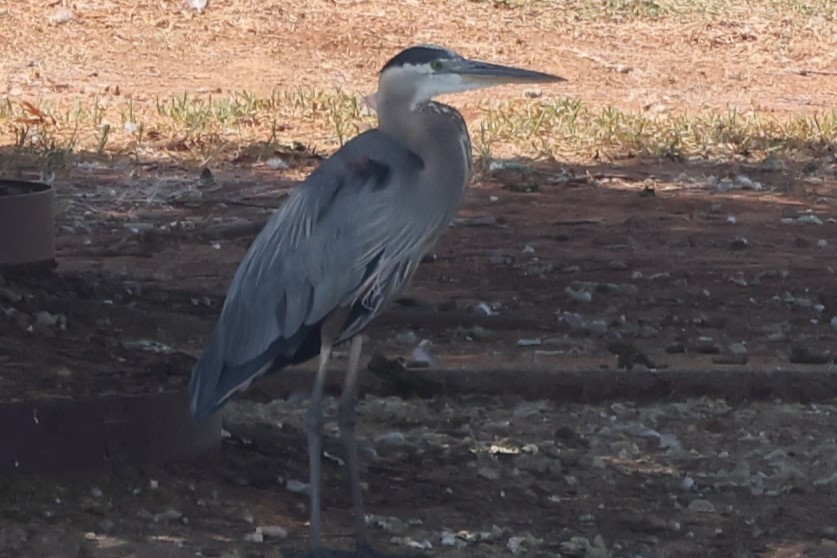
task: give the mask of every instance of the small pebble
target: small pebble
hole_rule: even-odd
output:
[[[308,494],[310,490],[310,485],[301,481],[295,480],[288,480],[286,483],[286,490],[292,493],[299,494]]]
[[[716,509],[712,503],[707,500],[701,499],[697,499],[690,502],[687,507],[687,510],[694,513],[715,513]]]
[[[477,474],[481,477],[487,480],[494,481],[499,480],[500,474],[498,470],[494,468],[486,467],[482,467],[478,469]]]
[[[274,170],[281,170],[288,169],[289,167],[285,161],[278,157],[273,157],[266,160],[265,163],[268,167]]]
[[[381,445],[395,447],[404,445],[406,441],[405,435],[401,432],[394,431],[379,435],[375,439],[375,443]]]
[[[281,526],[275,525],[264,525],[256,528],[256,533],[262,533],[263,538],[282,539],[287,538],[288,534],[287,530]]]

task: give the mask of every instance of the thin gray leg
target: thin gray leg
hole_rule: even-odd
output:
[[[355,435],[355,423],[356,387],[359,371],[362,343],[362,337],[359,333],[352,340],[349,355],[344,387],[339,403],[338,414],[341,439],[346,453],[354,517],[355,537],[359,553],[370,550],[363,507],[363,499],[361,486],[358,453]]]
[[[312,392],[311,402],[306,416],[305,427],[308,443],[309,472],[310,476],[310,517],[308,551],[310,557],[322,556],[322,526],[320,501],[321,497],[321,467],[323,416],[322,399],[327,369],[331,353],[331,343],[324,343],[320,351],[318,368]]]

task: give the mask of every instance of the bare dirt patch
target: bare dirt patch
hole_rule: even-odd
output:
[[[579,153],[559,162],[529,161],[481,173],[457,221],[419,272],[408,299],[369,329],[368,352],[413,359],[418,340],[431,340],[430,353],[445,369],[614,370],[621,366],[666,370],[711,369],[731,384],[740,370],[832,370],[835,344],[834,258],[837,247],[834,145],[821,145],[811,158],[594,159]],[[442,395],[426,400],[385,397],[372,381],[360,412],[374,538],[394,550],[428,542],[437,556],[505,556],[524,551],[533,556],[832,556],[837,554],[832,513],[837,457],[833,393],[807,401],[642,398],[591,404],[523,400],[518,396]],[[587,17],[576,5],[461,2],[421,5],[371,3],[214,3],[201,15],[176,2],[129,3],[77,2],[67,23],[49,23],[50,6],[39,12],[21,3],[2,8],[0,26],[11,47],[0,65],[9,99],[40,99],[66,105],[79,100],[130,97],[151,114],[155,98],[181,92],[250,90],[266,95],[275,88],[342,86],[358,93],[371,91],[379,64],[406,43],[439,42],[487,59],[531,65],[572,79],[568,87],[544,95],[665,112],[757,104],[783,115],[835,106],[833,17],[800,18],[793,12],[734,12],[735,22],[693,13],[659,20]],[[77,397],[96,389],[150,390],[182,387],[222,301],[224,290],[247,245],[289,188],[318,162],[317,151],[332,146],[302,121],[287,123],[281,134],[310,148],[279,153],[292,168],[278,171],[240,154],[210,158],[211,179],[196,165],[164,162],[154,156],[83,155],[57,178],[58,275],[0,278],[0,398]],[[289,480],[307,480],[299,394],[269,404],[282,375],[256,386],[226,412],[227,436],[218,454],[197,462],[60,479],[5,479],[0,486],[0,554],[20,556],[302,556],[306,498],[287,489]],[[348,503],[336,457],[326,466],[326,529],[337,546],[350,547]],[[469,117],[488,97],[466,97]],[[4,162],[18,156],[8,147]]]

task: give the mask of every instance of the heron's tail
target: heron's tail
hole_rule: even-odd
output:
[[[283,348],[287,348],[288,341],[283,339],[276,340],[268,349],[255,358],[242,364],[230,365],[226,362],[221,334],[217,325],[200,358],[193,369],[189,387],[190,393],[190,412],[196,420],[203,419],[223,406],[236,392],[246,389],[252,381],[271,370],[276,371],[291,363],[299,362],[294,349],[291,358],[278,354]],[[307,354],[304,359],[311,358]]]
[[[233,394],[248,387],[253,380],[269,372],[275,372],[290,364],[296,364],[307,360],[318,354],[320,345],[319,324],[304,326],[288,339],[280,338],[271,343],[266,350],[256,357],[242,364],[228,365],[223,350],[224,345],[220,329],[217,325],[193,370],[190,382],[190,410],[194,418],[198,420],[206,417],[223,406]]]
[[[219,382],[223,373],[224,365],[224,359],[222,351],[222,344],[216,329],[212,334],[201,356],[193,368],[189,386],[190,411],[195,420],[200,420],[210,415],[222,405],[224,400],[220,397],[218,392]]]

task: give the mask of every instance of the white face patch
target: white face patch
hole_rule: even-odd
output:
[[[478,88],[475,84],[466,82],[460,75],[449,73],[442,73],[440,74],[432,74],[426,75],[418,81],[414,100],[414,104],[426,102],[439,95],[451,93],[456,93]]]
[[[427,102],[440,95],[445,94],[462,92],[480,88],[485,86],[477,82],[464,80],[461,76],[455,73],[450,73],[443,70],[437,73],[429,64],[412,65],[408,64],[400,67],[396,67],[385,70],[385,75],[387,80],[391,79],[400,83],[402,88],[408,88],[414,93],[411,102],[411,106]]]

